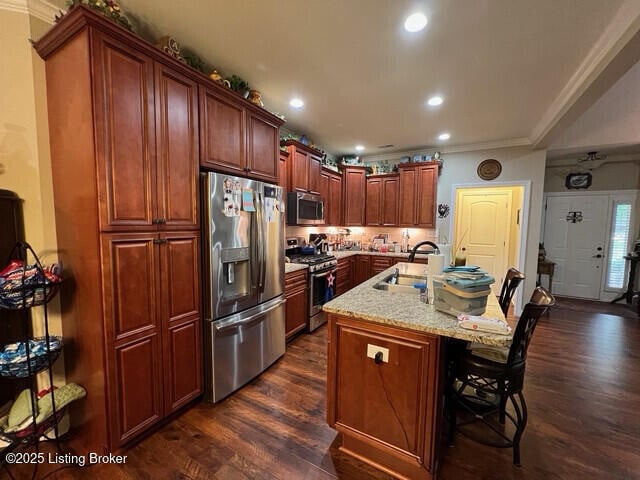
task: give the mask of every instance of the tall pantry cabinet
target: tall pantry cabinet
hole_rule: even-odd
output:
[[[202,390],[202,363],[198,189],[198,79],[177,62],[88,8],[76,7],[34,46],[46,63],[50,141],[58,246],[73,288],[65,288],[62,303],[62,326],[65,337],[66,379],[86,386],[87,400],[71,421],[77,428],[74,447],[80,451],[111,452],[198,396]]]

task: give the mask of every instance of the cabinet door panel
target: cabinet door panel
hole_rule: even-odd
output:
[[[94,75],[96,149],[98,157],[98,180],[101,230],[110,230],[152,225],[156,195],[154,93],[153,64],[151,59],[107,37],[97,34],[94,38]]]
[[[157,236],[153,234],[115,234],[103,236],[102,243],[105,318],[111,320],[107,327],[109,339],[117,343],[128,341],[132,335],[147,335],[158,330],[158,307],[156,273],[159,268],[159,262],[157,256],[157,245],[153,244]]]
[[[198,160],[198,150],[197,87],[196,83],[160,64],[156,64],[156,101],[158,130],[158,178],[157,176],[159,207],[158,217],[166,220],[165,227],[190,228],[198,228],[197,196],[197,183],[199,167]]]
[[[160,360],[157,335],[151,335],[116,349],[115,359],[116,381],[116,403],[118,414],[113,421],[117,424],[116,432],[118,444],[121,445],[159,420],[162,414],[161,400],[161,389],[162,379],[159,374]]]
[[[164,353],[166,357],[165,370],[167,385],[165,392],[165,413],[169,414],[197,397],[202,391],[201,368],[201,332],[202,326],[199,318],[169,328]]]
[[[278,183],[278,185],[282,187],[287,193],[290,189],[288,182],[287,165],[288,153],[280,151],[279,158]]]
[[[245,146],[245,112],[243,108],[225,97],[205,88],[200,89],[200,135],[201,165],[239,175],[244,175],[246,163]]]
[[[310,193],[320,195],[321,193],[320,184],[321,164],[321,160],[313,155],[308,155],[308,189]]]
[[[291,189],[294,191],[307,192],[308,184],[308,157],[306,153],[296,150],[295,147],[290,147],[290,154],[289,159],[291,171],[290,172]]]
[[[380,218],[382,226],[396,226],[398,223],[399,197],[399,176],[383,179],[380,212]]]
[[[390,267],[395,263],[394,258],[390,257],[385,257],[373,256],[371,263],[371,276],[378,274]]]
[[[417,189],[419,193],[416,203],[416,220],[419,227],[435,227],[435,205],[437,182],[438,170],[437,166],[420,167],[417,171]]]
[[[401,169],[400,172],[399,213],[398,217],[400,226],[414,226],[416,222],[415,215],[416,189],[416,173],[414,169]]]
[[[381,212],[382,190],[382,180],[379,178],[374,178],[370,179],[367,179],[366,186],[366,225],[381,225]]]
[[[276,183],[278,176],[279,148],[279,127],[276,125],[258,116],[254,113],[249,113],[248,140],[248,160],[247,164],[249,175],[271,183]]]
[[[285,331],[286,339],[289,340],[298,332],[305,329],[307,324],[308,308],[308,293],[307,288],[303,287],[286,293],[286,306]]]
[[[370,257],[366,255],[358,255],[355,261],[355,265],[354,286],[358,285],[363,282],[369,279],[371,275],[370,268]]]
[[[162,296],[167,308],[163,316],[171,323],[195,316],[200,316],[200,281],[199,268],[200,262],[199,235],[196,231],[172,234],[162,234],[161,236],[166,242],[162,249],[162,259],[161,266],[163,292]]]
[[[344,207],[344,226],[363,226],[365,221],[365,194],[366,185],[365,172],[364,168],[345,168],[343,173],[344,193],[343,197]]]
[[[434,356],[429,340],[417,341],[402,337],[369,331],[345,325],[338,325],[336,350],[338,355],[337,362],[335,404],[335,423],[339,424],[393,446],[423,460],[430,447],[425,448],[425,432],[424,427],[429,405],[427,388],[430,369],[434,369]],[[364,354],[370,344],[389,349],[389,362],[378,365]],[[403,392],[399,397],[393,392]]]
[[[329,195],[330,199],[329,204],[329,218],[327,222],[330,225],[342,225],[342,177],[339,175],[335,175],[331,174],[329,180]]]

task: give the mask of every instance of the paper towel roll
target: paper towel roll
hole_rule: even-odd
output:
[[[445,254],[432,254],[428,256],[427,273],[429,276],[434,275],[440,275],[445,267]]]
[[[429,303],[433,303],[434,298],[433,281],[434,276],[441,275],[444,267],[445,267],[445,254],[432,254],[428,256],[427,273],[427,287],[428,293]]]
[[[440,252],[444,255],[444,265],[446,266],[450,265],[451,261],[451,245],[449,244],[439,244],[439,248]]]

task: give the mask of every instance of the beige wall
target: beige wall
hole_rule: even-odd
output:
[[[609,163],[591,171],[592,177],[592,185],[588,191],[629,190],[640,188],[640,162],[636,163],[632,162]],[[569,191],[565,186],[565,179],[567,174],[581,172],[581,168],[553,167],[547,167],[544,188],[544,192],[564,192]]]
[[[0,44],[3,50],[0,77],[0,172],[0,188],[15,192],[23,201],[23,206],[26,240],[31,244],[43,263],[50,263],[58,260],[54,216],[50,158],[49,154],[44,63],[29,43],[29,38],[38,38],[51,26],[46,23],[25,13],[11,12],[0,9]],[[59,303],[55,298],[49,305],[50,331],[60,335]],[[42,334],[42,309],[33,309],[34,321],[34,334]],[[62,374],[62,362],[56,362],[57,373]]]
[[[509,148],[493,150],[443,154],[443,165],[438,183],[438,203],[446,203],[452,207],[450,215],[444,219],[437,219],[438,236],[449,235],[451,222],[454,217],[454,210],[452,194],[452,185],[459,185],[493,186],[521,182],[530,182],[529,197],[524,199],[525,204],[529,205],[527,232],[525,242],[525,260],[524,265],[517,265],[526,275],[523,289],[519,292],[525,300],[529,298],[535,288],[536,280],[538,246],[541,224],[543,192],[546,156],[546,150],[533,150],[526,148]],[[489,158],[497,159],[502,164],[502,172],[498,178],[489,182],[481,180],[477,175],[476,171],[480,162]]]

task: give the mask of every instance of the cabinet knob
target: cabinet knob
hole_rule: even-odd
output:
[[[152,220],[152,224],[157,224],[155,225],[162,224],[166,224],[166,219],[164,218],[156,218]]]
[[[163,239],[154,239],[153,242],[155,244],[165,244],[167,243],[167,239],[161,238]]]

